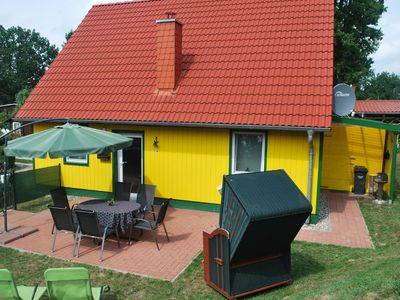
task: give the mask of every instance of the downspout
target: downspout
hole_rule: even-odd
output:
[[[314,152],[314,148],[313,141],[314,131],[312,130],[307,130],[308,141],[309,147],[309,159],[308,178],[308,186],[307,197],[311,205],[312,201],[312,192],[313,172],[313,168]],[[310,218],[309,216],[306,222],[309,223],[310,223]]]

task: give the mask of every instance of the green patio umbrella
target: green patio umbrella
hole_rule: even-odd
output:
[[[50,158],[56,158],[70,156],[79,156],[98,153],[111,152],[128,147],[132,144],[132,139],[122,136],[122,135],[78,125],[67,123],[44,131],[19,138],[8,142],[7,146],[3,149],[6,156],[45,158],[48,153]],[[3,209],[4,221],[4,228],[7,232],[7,196],[6,189],[4,189],[4,205]],[[4,177],[4,185],[7,186],[7,176]],[[7,172],[5,163],[5,175]]]
[[[66,123],[65,125],[59,126],[33,134],[16,139],[8,142],[8,144],[4,149],[5,156],[28,157],[45,158],[48,152],[50,158],[56,158],[70,156],[79,156],[98,153],[111,152],[128,147],[132,144],[132,139],[121,135],[75,124]]]

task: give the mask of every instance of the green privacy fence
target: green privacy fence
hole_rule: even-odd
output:
[[[27,171],[15,173],[14,180],[14,198],[16,204],[21,203],[42,197],[49,194],[49,190],[60,187],[61,180],[60,177],[60,165],[55,166]]]
[[[7,207],[11,206],[13,203],[13,195],[14,191],[13,184],[14,176],[15,158],[13,157],[9,157],[7,158],[8,166],[8,190]],[[2,209],[4,205],[3,199],[4,193],[4,156],[0,155],[0,208]],[[2,146],[0,146],[0,154],[2,150]]]
[[[0,187],[0,209],[2,209],[4,205],[4,201],[3,203],[4,197],[3,199],[4,191],[4,182],[3,177],[4,179],[4,174],[1,174]],[[12,204],[13,196],[13,192],[14,190],[12,185],[11,182],[8,185],[8,195],[9,195],[7,199],[7,207],[10,207]],[[9,172],[9,179],[11,179],[12,181],[13,176],[12,172],[11,175]]]

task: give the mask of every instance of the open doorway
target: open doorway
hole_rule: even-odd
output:
[[[143,182],[143,134],[137,133],[121,133],[122,135],[133,138],[132,146],[124,149],[118,150],[117,155],[118,182],[132,182],[132,189],[131,198],[136,200],[138,188]]]

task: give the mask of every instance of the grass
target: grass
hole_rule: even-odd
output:
[[[34,161],[30,158],[17,158],[16,157],[15,162],[20,163],[28,164],[32,164],[32,161]]]
[[[292,262],[294,282],[290,285],[274,289],[251,297],[253,299],[383,299],[400,299],[400,226],[400,203],[396,201],[395,205],[377,205],[360,201],[360,205],[376,249],[354,249],[343,247],[301,242],[294,242],[292,250]],[[204,284],[201,263],[203,255],[199,255],[184,273],[174,283],[127,274],[119,273],[91,266],[86,266],[90,271],[94,285],[111,285],[111,291],[104,299],[225,299],[216,292]],[[74,263],[39,255],[19,252],[8,248],[0,247],[0,268],[8,268],[13,272],[18,284],[26,284],[43,283],[43,272],[50,267],[64,267],[81,265]]]
[[[45,210],[49,204],[52,204],[52,200],[51,200],[50,196],[44,196],[44,197],[18,204],[17,206],[18,210],[27,211],[35,213]]]

